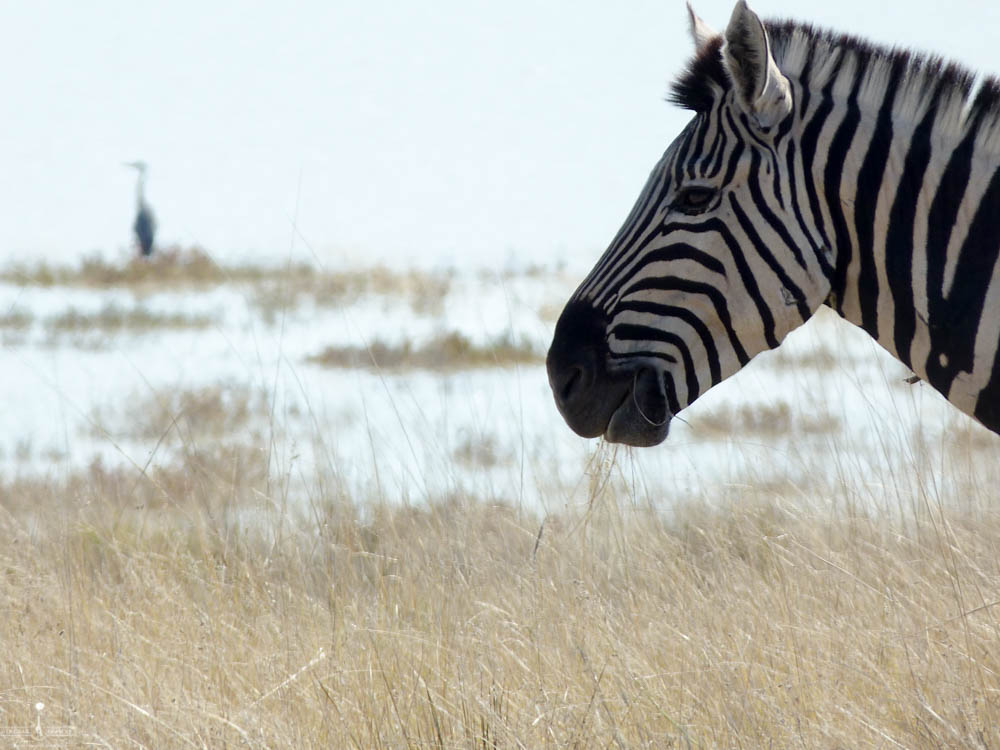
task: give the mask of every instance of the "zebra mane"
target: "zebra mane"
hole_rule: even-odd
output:
[[[723,41],[722,36],[716,36],[699,48],[683,73],[672,83],[668,97],[670,102],[697,113],[710,111],[717,99],[731,87],[731,80],[723,65],[722,51]]]
[[[859,72],[861,82],[857,88],[858,103],[880,106],[890,86],[900,86],[892,107],[902,120],[914,121],[932,108],[937,110],[939,124],[959,134],[976,127],[995,149],[1000,151],[1000,82],[994,77],[984,77],[973,97],[975,74],[966,67],[938,56],[884,46],[854,36],[842,34],[791,21],[766,21],[774,59],[783,73],[814,92],[829,87],[835,98],[846,100]],[[719,35],[702,46],[670,87],[668,101],[698,113],[708,112],[733,84],[723,64],[722,53],[723,38]]]

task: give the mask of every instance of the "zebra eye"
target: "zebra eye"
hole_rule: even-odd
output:
[[[706,210],[709,206],[716,191],[712,188],[701,186],[689,186],[681,190],[674,201],[674,207],[687,214],[697,214]]]

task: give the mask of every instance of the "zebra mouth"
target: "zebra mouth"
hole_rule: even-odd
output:
[[[622,401],[611,415],[604,433],[606,441],[638,447],[648,447],[661,443],[667,436],[672,415],[667,404],[666,390],[659,370],[649,367],[644,367],[636,371],[631,387],[627,391]]]
[[[603,436],[607,441],[634,446],[651,446],[662,442],[667,436],[671,414],[668,405],[664,370],[661,360],[641,357],[611,360],[607,341],[608,322],[604,313],[587,303],[576,300],[569,303],[560,316],[546,360],[547,374],[557,408],[571,429],[583,438]]]

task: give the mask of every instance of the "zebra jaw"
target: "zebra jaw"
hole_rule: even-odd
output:
[[[640,447],[647,447],[659,444],[667,437],[672,416],[668,406],[662,375],[653,367],[643,367],[636,372],[631,387],[624,400],[612,414],[604,434],[606,441]]]

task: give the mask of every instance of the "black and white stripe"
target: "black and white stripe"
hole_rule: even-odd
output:
[[[987,78],[974,90],[972,73],[936,58],[891,50],[796,23],[764,23],[740,0],[724,34],[716,34],[691,13],[697,54],[673,87],[672,99],[696,114],[659,161],[622,229],[572,298],[553,342],[548,368],[558,404],[574,430],[593,433],[631,398],[641,416],[654,388],[623,385],[626,373],[655,372],[672,415],[746,364],[758,352],[775,347],[824,302],[862,328],[961,409],[1000,432],[1000,82]],[[604,341],[574,339],[579,316],[604,324]],[[599,413],[579,400],[601,398],[601,382],[617,384],[611,399],[622,399]],[[601,353],[600,377],[571,354],[582,346]],[[622,441],[646,445],[666,435],[631,437],[628,428]],[[618,419],[643,431],[642,418]]]

